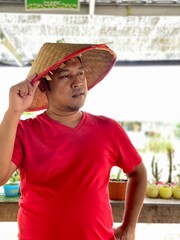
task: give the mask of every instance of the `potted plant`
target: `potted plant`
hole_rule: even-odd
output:
[[[172,196],[172,186],[169,184],[164,184],[160,186],[159,189],[159,196],[164,199],[170,199]]]
[[[4,193],[6,197],[14,197],[19,195],[20,187],[20,177],[19,172],[17,169],[12,175],[7,183],[3,186],[4,190]]]
[[[158,160],[155,156],[155,154],[152,159],[151,165],[152,175],[154,179],[153,179],[155,183],[156,184],[162,183],[160,181],[162,170],[163,169],[159,169],[158,162]]]
[[[180,199],[180,173],[178,174],[177,175],[177,181],[175,185],[173,187],[173,197],[177,199]]]
[[[112,171],[115,169],[112,169],[108,186],[109,194],[110,201],[111,200],[125,200],[126,189],[127,181],[127,176],[123,173],[122,169],[118,168],[116,173]]]
[[[151,162],[151,167],[153,179],[153,182],[152,183],[148,183],[146,191],[146,196],[152,198],[157,198],[159,194],[159,184],[162,184],[162,182],[160,182],[160,180],[162,169],[159,169],[158,164],[158,159],[154,156],[156,155],[154,155]]]
[[[158,136],[157,136],[150,139],[148,144],[148,148],[150,152],[153,152],[154,156],[153,158],[151,168],[152,166],[152,174],[156,181],[158,182],[162,172],[163,171],[158,169],[158,162],[157,157],[160,153],[164,153],[167,155],[168,165],[168,178],[166,183],[169,184],[173,183],[172,182],[173,163],[174,148],[172,143],[169,139],[165,139]]]
[[[157,198],[159,194],[159,186],[156,184],[148,184],[147,187],[146,192],[146,196],[150,198]]]

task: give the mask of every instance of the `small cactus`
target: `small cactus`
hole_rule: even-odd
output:
[[[171,183],[172,183],[172,172],[173,168],[172,170],[173,166],[173,156],[174,150],[170,147],[168,148],[167,149],[167,154],[169,162],[169,170],[168,181],[166,182]]]
[[[152,170],[152,174],[156,182],[159,182],[161,177],[162,169],[159,170],[158,167],[158,161],[155,157],[155,154],[152,159],[151,166]]]

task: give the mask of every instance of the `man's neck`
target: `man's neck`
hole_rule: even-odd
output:
[[[47,110],[46,113],[50,118],[64,125],[68,126],[72,128],[76,127],[79,123],[81,119],[83,114],[82,111],[79,110],[75,112],[61,112],[57,113],[50,110]]]

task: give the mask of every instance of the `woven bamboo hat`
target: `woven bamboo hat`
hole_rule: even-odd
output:
[[[87,79],[87,83],[88,89],[90,89],[104,78],[110,70],[114,64],[116,59],[115,53],[107,46],[103,44],[98,44],[94,45],[90,44],[82,44],[60,43],[45,43],[41,48],[34,62],[33,63],[29,73],[28,72],[28,77],[37,72],[38,76],[31,82],[33,83],[47,75],[49,71],[55,69],[61,64],[69,59],[80,55],[84,67],[85,73]],[[35,111],[45,109],[47,108],[48,102],[46,95],[46,93],[37,88],[32,104],[28,111]]]

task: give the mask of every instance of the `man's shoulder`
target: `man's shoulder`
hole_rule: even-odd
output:
[[[30,128],[34,126],[39,124],[43,119],[44,117],[44,113],[40,113],[42,114],[36,115],[37,116],[30,118],[32,117],[24,119],[20,119],[18,126],[18,128],[28,128],[28,127]]]
[[[87,116],[90,121],[95,121],[100,124],[108,124],[113,125],[117,123],[115,120],[109,117],[102,115],[95,115],[90,113],[86,113]]]

